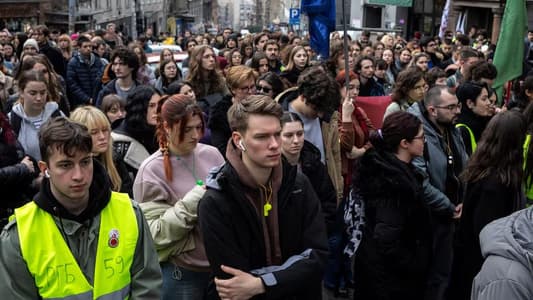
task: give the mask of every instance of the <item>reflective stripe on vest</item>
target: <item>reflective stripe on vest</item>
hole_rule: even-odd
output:
[[[468,132],[470,137],[471,147],[471,153],[474,153],[477,147],[477,145],[475,137],[472,131],[466,124],[458,123],[457,125],[456,123],[456,128],[460,128],[461,127],[466,128]]]
[[[530,134],[526,134],[526,136],[523,147],[523,159],[524,159],[523,164],[523,168],[525,171],[527,161],[527,157],[531,141],[532,136]],[[533,178],[526,178],[525,184],[526,194],[527,198],[531,200],[532,198],[533,200],[533,184],[528,183],[533,182]]]
[[[61,299],[84,300],[95,299],[110,300],[127,299],[129,295],[131,279],[130,270],[132,264],[138,237],[138,227],[136,215],[128,195],[113,192],[109,204],[100,212],[100,223],[95,261],[94,282],[94,287],[88,282],[67,245],[52,216],[40,208],[33,201],[15,210],[22,257],[34,279],[40,295],[44,299]]]

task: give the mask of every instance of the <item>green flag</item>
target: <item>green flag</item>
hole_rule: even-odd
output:
[[[498,71],[498,75],[494,82],[493,86],[497,91],[500,102],[502,98],[503,85],[508,81],[514,79],[522,74],[524,55],[524,40],[527,29],[527,13],[525,0],[507,0],[501,25],[501,28],[493,61]]]

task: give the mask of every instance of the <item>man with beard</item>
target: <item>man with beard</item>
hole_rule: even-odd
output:
[[[428,68],[430,69],[434,67],[442,67],[442,63],[443,57],[442,53],[441,53],[437,51],[438,45],[433,38],[429,37],[425,37],[420,41],[420,45],[424,53],[428,54],[430,56],[430,60],[428,63]]]
[[[461,109],[461,105],[457,98],[447,86],[435,86],[428,91],[424,100],[413,104],[408,111],[416,115],[422,120],[426,141],[423,157],[414,158],[413,164],[421,170],[424,175],[423,188],[424,198],[432,213],[433,247],[433,255],[428,279],[425,299],[432,299],[439,300],[444,299],[450,278],[453,259],[453,250],[454,220],[460,218],[462,210],[462,201],[463,189],[458,177],[466,165],[467,156],[460,132],[455,126]]]
[[[355,65],[355,69],[359,76],[360,83],[360,87],[359,96],[384,96],[385,94],[383,86],[374,79],[375,67],[375,61],[372,57],[368,56],[362,56],[356,61]]]
[[[280,51],[279,50],[279,46],[276,40],[268,40],[265,45],[264,48],[264,53],[266,54],[269,64],[269,71],[275,73],[279,75],[281,72],[281,67],[283,66],[280,60],[279,55]]]

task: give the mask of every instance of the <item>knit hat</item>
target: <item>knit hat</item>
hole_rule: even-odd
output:
[[[71,40],[73,40],[73,41],[78,39],[79,35],[80,34],[75,33],[72,33],[70,36]]]
[[[37,41],[34,39],[28,39],[28,41],[27,39],[23,45],[23,49],[28,45],[32,46],[36,49],[39,49]]]

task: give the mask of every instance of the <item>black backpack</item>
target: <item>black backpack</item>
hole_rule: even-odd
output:
[[[10,116],[10,122],[13,130],[18,137],[18,135],[19,133],[21,128],[22,118],[17,114],[13,112],[12,112]],[[57,109],[52,113],[51,118],[57,117],[62,115],[60,109]]]

